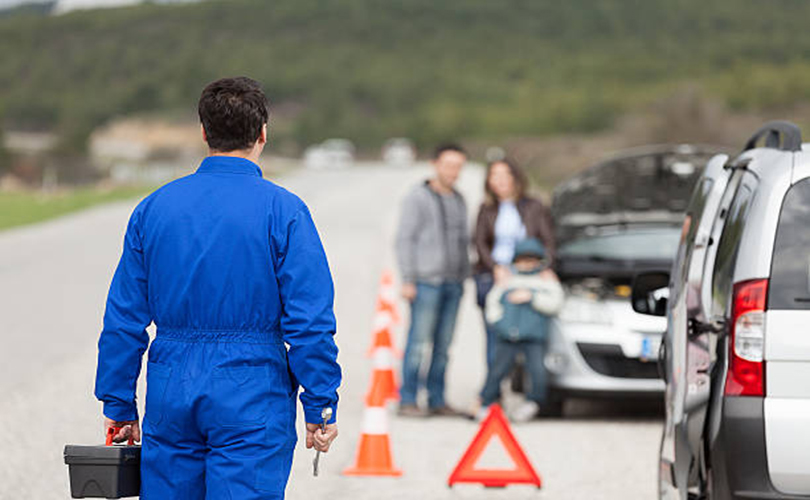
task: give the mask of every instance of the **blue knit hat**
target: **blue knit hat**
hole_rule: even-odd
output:
[[[518,259],[520,257],[534,257],[540,259],[545,258],[546,254],[545,248],[541,242],[535,238],[529,238],[520,241],[516,244],[513,261]]]

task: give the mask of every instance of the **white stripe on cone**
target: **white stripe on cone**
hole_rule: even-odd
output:
[[[382,329],[393,325],[393,318],[391,314],[387,311],[380,311],[375,315],[374,324],[374,331],[376,332]]]
[[[367,407],[364,411],[362,433],[366,435],[387,435],[389,431],[388,429],[387,412],[386,408],[382,407]]]
[[[373,358],[373,364],[374,370],[385,370],[393,368],[393,354],[390,348],[384,347],[378,347],[374,349]]]
[[[396,294],[393,286],[384,286],[380,288],[379,294],[380,298],[387,304],[393,304],[396,299]]]

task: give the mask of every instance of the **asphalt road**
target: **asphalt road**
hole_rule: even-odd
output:
[[[411,185],[428,175],[424,168],[398,170],[368,166],[333,172],[298,171],[278,181],[307,200],[323,237],[336,282],[340,359],[345,375],[339,414],[340,436],[333,449],[321,459],[321,477],[311,477],[312,453],[299,446],[288,491],[288,499],[499,499],[654,499],[657,450],[661,415],[657,408],[619,403],[573,402],[567,419],[541,421],[515,426],[513,430],[545,483],[542,490],[519,486],[489,491],[475,485],[446,486],[447,477],[477,430],[475,423],[459,419],[401,419],[391,414],[392,447],[396,464],[405,472],[401,478],[346,478],[339,473],[354,462],[371,364],[365,355],[370,340],[375,296],[381,271],[393,265],[392,242],[399,200]],[[92,209],[45,223],[0,233],[0,317],[3,327],[0,367],[0,500],[69,499],[66,466],[61,462],[64,443],[96,444],[102,440],[100,406],[92,395],[95,366],[95,347],[102,317],[105,294],[119,255],[124,226],[135,202],[124,202]],[[468,284],[448,367],[448,402],[464,409],[471,406],[484,378],[482,325]],[[471,167],[462,174],[460,186],[473,210],[481,199],[482,171]],[[494,447],[481,458],[489,466],[509,465],[503,452]],[[400,327],[397,341],[402,347],[404,333]]]

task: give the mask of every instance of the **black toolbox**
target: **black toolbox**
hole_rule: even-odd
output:
[[[141,447],[136,445],[124,446],[92,446],[66,445],[64,451],[64,459],[69,468],[71,494],[72,498],[109,498],[138,497],[140,492],[140,459]]]

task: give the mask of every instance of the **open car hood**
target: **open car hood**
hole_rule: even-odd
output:
[[[561,243],[600,227],[645,224],[680,224],[694,185],[706,163],[713,156],[724,151],[722,147],[682,145],[665,145],[640,148],[624,151],[592,167],[560,184],[554,191],[552,209],[557,236]]]

